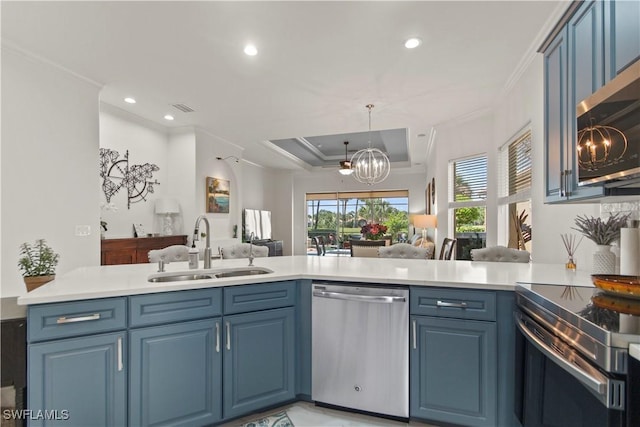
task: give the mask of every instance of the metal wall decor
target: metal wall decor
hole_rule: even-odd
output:
[[[148,193],[154,193],[154,185],[160,184],[156,179],[152,181],[153,173],[159,170],[158,166],[154,164],[146,163],[142,165],[130,165],[128,157],[129,155],[128,149],[125,153],[124,157],[120,159],[120,153],[115,150],[100,148],[100,176],[102,179],[102,188],[107,202],[124,187],[127,192],[127,208],[130,209],[131,203],[136,203],[142,201],[146,201]]]

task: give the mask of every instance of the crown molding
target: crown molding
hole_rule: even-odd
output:
[[[0,49],[9,52],[38,63],[44,64],[59,70],[91,85],[101,89],[103,88],[105,84],[96,81],[92,79],[63,66],[60,64],[42,56],[34,53],[23,48],[11,41],[3,37],[0,45]]]

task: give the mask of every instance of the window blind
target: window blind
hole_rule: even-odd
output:
[[[368,191],[354,192],[310,193],[306,193],[306,200],[327,200],[346,199],[359,199],[382,198],[388,198],[409,197],[409,194],[408,190],[391,190],[387,191]]]
[[[527,200],[531,198],[532,175],[531,150],[531,132],[527,131],[510,143],[502,147],[500,151],[500,185],[499,204],[507,204]]]
[[[449,200],[454,203],[465,202],[472,202],[485,201],[487,194],[487,158],[485,154],[479,156],[457,160],[451,162],[451,172],[450,177],[451,181],[449,188],[453,190]]]

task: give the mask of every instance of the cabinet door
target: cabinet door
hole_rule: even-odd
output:
[[[225,316],[225,345],[223,367],[223,384],[224,418],[230,418],[293,399],[295,395],[295,362],[294,307]]]
[[[102,253],[102,257],[101,264],[105,265],[134,264],[138,262],[137,259],[137,253],[135,248],[123,248],[125,249],[114,250]]]
[[[418,316],[412,316],[413,340],[410,356],[411,389],[410,394],[410,416],[423,419],[470,426],[495,426],[497,422],[497,335],[495,322],[475,321]]]
[[[613,73],[608,77],[612,78],[640,57],[640,3],[636,0],[616,0],[609,3],[611,8],[610,12],[611,20],[611,44],[613,68]]]
[[[603,12],[604,8],[601,0],[591,0],[583,3],[569,22],[568,26],[569,56],[568,60],[569,72],[569,97],[570,101],[569,106],[570,118],[569,123],[575,132],[576,105],[604,85],[604,56],[603,49],[604,43]]]
[[[131,363],[129,393],[130,409],[129,425],[134,426],[199,426],[211,424],[220,420],[222,416],[221,381],[221,322],[218,318],[138,329],[130,331]]]
[[[566,168],[564,159],[567,140],[567,76],[567,55],[566,51],[567,43],[566,29],[560,32],[544,53],[544,91],[545,155],[546,176],[545,181],[545,202],[552,202],[565,199],[561,191],[564,187],[564,175]]]
[[[50,419],[30,419],[29,426],[125,426],[127,422],[126,417],[126,368],[124,364],[126,351],[126,332],[67,339],[28,345],[28,407],[33,411],[46,410]]]

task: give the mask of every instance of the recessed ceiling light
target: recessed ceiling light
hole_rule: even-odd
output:
[[[409,49],[412,49],[418,47],[423,42],[418,38],[410,38],[406,40],[404,46]]]
[[[137,101],[133,98],[132,97],[128,97],[124,98],[124,100],[126,103],[132,104],[135,104],[136,102]]]
[[[244,52],[246,55],[253,56],[257,55],[258,52],[256,47],[252,44],[247,44],[244,48]]]
[[[171,121],[174,120],[174,117],[171,115],[168,114],[164,116],[164,119],[167,120]]]

